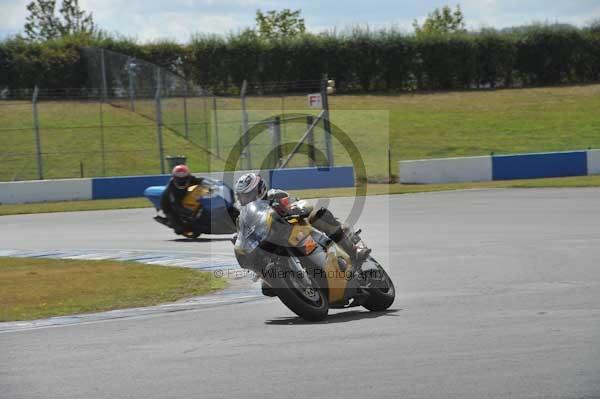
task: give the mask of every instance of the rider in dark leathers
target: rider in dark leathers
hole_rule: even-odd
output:
[[[185,226],[181,216],[184,215],[191,215],[191,211],[182,206],[182,201],[187,192],[188,187],[195,185],[201,185],[203,182],[203,178],[199,178],[192,175],[189,169],[186,165],[176,165],[173,170],[171,178],[161,198],[161,207],[171,226],[174,230],[176,234],[183,234],[185,230]]]

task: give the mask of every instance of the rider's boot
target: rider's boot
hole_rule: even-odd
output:
[[[360,239],[358,232],[354,233],[350,227],[342,223],[326,208],[322,207],[314,210],[310,218],[311,223],[318,229],[324,232],[346,252],[352,258],[353,262],[359,268],[368,257],[371,251],[370,249],[364,246]]]
[[[361,244],[360,238],[347,226],[343,226],[340,230],[331,236],[331,239],[337,243],[351,258],[359,269],[366,259],[367,260],[371,252],[371,249]]]

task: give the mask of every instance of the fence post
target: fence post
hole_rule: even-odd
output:
[[[135,69],[135,65],[132,58],[130,56],[127,61],[127,67],[126,65],[128,77],[128,88],[129,94],[130,108],[132,112],[135,112],[135,108],[134,87],[134,80],[133,82],[135,72],[134,69]]]
[[[246,169],[252,169],[251,152],[249,142],[248,134],[249,125],[246,100],[247,82],[248,81],[244,80],[242,86],[241,93],[240,93],[242,109],[242,136],[243,152],[245,160],[246,165]]]
[[[164,153],[163,141],[162,128],[163,123],[162,120],[161,91],[160,75],[160,69],[157,69],[157,81],[156,79],[157,85],[155,98],[156,108],[156,114],[157,134],[159,151],[160,165],[161,174],[165,174]]]
[[[278,168],[281,164],[282,160],[281,137],[281,121],[279,116],[276,116],[271,123],[272,143],[274,151],[274,155],[273,168]]]
[[[206,98],[208,93],[206,90],[202,90],[202,109],[204,113],[204,144],[209,151],[210,149],[210,145],[208,135],[209,135],[208,130],[208,99]],[[210,159],[210,156],[207,152],[206,156]]]
[[[105,149],[104,128],[104,121],[103,102],[100,102],[100,136],[101,146],[102,168],[102,175],[106,177],[106,158]]]
[[[314,134],[312,128],[309,132],[307,137],[308,149],[307,153],[308,157],[308,166],[310,167],[314,167],[315,165],[315,157]],[[314,120],[313,116],[308,115],[310,116],[307,116],[307,129],[310,129],[314,122]]]
[[[217,100],[215,95],[213,95],[212,98],[213,117],[214,121],[214,131],[216,140],[217,150],[217,155],[220,156],[219,151],[219,126],[218,117],[217,104]]]
[[[322,108],[323,106],[324,117],[323,121],[325,133],[325,140],[326,150],[328,161],[329,166],[333,168],[334,164],[333,151],[331,137],[331,131],[329,109],[327,87],[327,77],[325,76],[322,81],[321,86]]]
[[[285,137],[287,137],[287,127],[285,121],[285,96],[283,93],[281,96],[281,115],[283,120],[282,129],[282,137],[285,141]]]
[[[184,130],[185,138],[189,140],[189,133],[188,116],[187,99],[189,91],[189,85],[187,81],[186,80],[185,91],[183,100],[184,112]],[[208,142],[207,144],[207,149],[208,147]]]
[[[37,169],[38,179],[43,181],[43,170],[41,148],[41,140],[39,126],[39,120],[38,116],[37,101],[39,92],[37,84],[34,89],[32,100],[33,120],[33,125],[35,134],[36,146],[36,151]]]
[[[393,179],[392,178],[392,157],[391,146],[388,146],[388,152],[387,150],[388,160],[388,183],[390,184],[394,183]]]
[[[103,100],[105,103],[107,100],[107,82],[106,73],[105,62],[104,49],[100,49],[101,67],[101,72]]]

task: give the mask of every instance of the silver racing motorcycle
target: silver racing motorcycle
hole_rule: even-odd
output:
[[[360,265],[354,265],[351,257],[339,246],[323,233],[312,226],[309,215],[312,208],[303,201],[296,202],[291,213],[282,214],[276,210],[281,207],[268,201],[257,200],[242,207],[238,221],[238,235],[234,242],[236,258],[241,267],[253,271],[263,282],[263,294],[270,296],[277,296],[288,308],[299,316],[310,321],[318,321],[327,318],[329,308],[346,308],[362,306],[371,311],[383,311],[391,306],[395,298],[394,284],[384,269],[371,255]],[[355,233],[353,239],[356,244],[361,241],[359,232]]]

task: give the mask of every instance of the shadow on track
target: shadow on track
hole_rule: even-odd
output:
[[[212,242],[227,241],[231,241],[231,238],[224,237],[226,238],[194,238],[196,239],[190,238],[181,238],[169,240],[170,241],[174,242],[187,243],[203,243]]]
[[[399,316],[395,314],[403,309],[389,309],[386,311],[378,312],[374,312],[363,310],[344,311],[329,315],[325,320],[318,322],[313,322],[307,321],[299,317],[283,317],[265,321],[265,324],[270,325],[319,324],[329,324],[349,322],[355,320],[368,319],[389,316]]]

